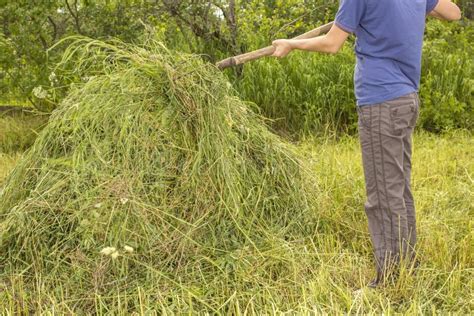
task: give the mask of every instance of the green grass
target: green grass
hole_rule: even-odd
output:
[[[474,145],[472,134],[461,132],[453,132],[440,137],[427,134],[418,134],[415,139],[414,169],[413,182],[416,200],[419,232],[419,254],[422,265],[415,277],[403,276],[395,286],[376,293],[365,293],[361,302],[357,303],[352,297],[341,305],[343,311],[348,311],[347,306],[351,306],[351,311],[372,312],[401,312],[409,314],[453,311],[466,314],[473,309],[473,282],[474,270],[473,241],[474,160],[472,149]],[[372,263],[369,236],[367,232],[365,215],[362,206],[364,199],[364,186],[358,140],[352,138],[348,138],[336,143],[316,144],[304,144],[314,160],[314,172],[319,179],[321,194],[317,195],[320,207],[325,213],[320,215],[328,222],[328,238],[334,246],[334,251],[324,245],[319,246],[329,252],[332,269],[325,269],[328,276],[326,281],[334,284],[323,290],[328,298],[333,296],[335,287],[342,286],[347,295],[362,282],[370,280]],[[333,298],[333,302],[345,302],[342,293],[338,299]]]
[[[23,151],[32,145],[36,137],[38,132],[46,122],[46,117],[42,116],[36,116],[32,114],[23,114],[19,113],[13,114],[4,114],[0,113],[0,153],[10,153],[19,151]]]
[[[36,116],[31,114],[13,113],[14,114],[0,113],[0,188],[1,188],[6,177],[16,162],[22,155],[23,152],[32,145],[35,140],[37,134],[44,125],[46,121],[46,117],[42,116]],[[15,102],[11,102],[8,104],[15,104]]]
[[[14,153],[8,154],[0,152],[0,188],[1,188],[4,182],[4,181],[8,174],[14,166],[21,156],[22,155],[18,153]]]
[[[415,276],[404,272],[397,284],[378,291],[365,291],[353,293],[373,277],[373,260],[363,207],[364,189],[358,141],[350,137],[335,141],[323,139],[306,140],[299,146],[310,163],[316,186],[312,203],[320,218],[318,229],[299,240],[283,243],[279,240],[268,246],[265,255],[279,259],[280,265],[268,267],[269,273],[265,275],[255,274],[257,265],[266,265],[264,261],[251,261],[256,257],[249,248],[233,254],[234,278],[247,281],[248,287],[235,289],[225,288],[215,289],[219,295],[214,296],[178,285],[165,298],[150,284],[137,285],[135,293],[124,295],[112,282],[106,285],[109,289],[106,295],[92,288],[84,299],[90,301],[90,311],[100,314],[128,314],[133,311],[142,314],[154,311],[165,314],[182,313],[196,313],[204,310],[205,306],[197,302],[196,298],[214,306],[219,301],[220,313],[252,314],[288,312],[302,314],[322,313],[387,314],[403,313],[408,315],[444,313],[469,314],[474,308],[473,293],[474,281],[474,207],[474,172],[473,135],[467,132],[451,132],[444,135],[417,134],[415,138],[414,169],[414,184],[420,236],[419,251],[422,264]],[[72,313],[79,302],[69,299],[71,295],[60,287],[53,289],[43,287],[50,275],[37,276],[37,284],[29,284],[22,274],[0,279],[0,313],[34,312]],[[20,154],[0,154],[0,183]],[[94,276],[99,280],[112,268],[124,264],[125,256],[114,263],[103,259]],[[77,284],[77,292],[85,292],[81,284]],[[63,258],[56,258],[58,266]],[[139,264],[139,253],[135,258]]]

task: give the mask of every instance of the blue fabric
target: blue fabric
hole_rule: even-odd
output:
[[[395,99],[401,96],[417,91],[419,87],[421,72],[422,45],[425,26],[426,15],[434,9],[439,0],[342,0],[335,21],[336,25],[348,33],[353,33],[357,36],[355,49],[357,60],[354,78],[357,102],[359,106],[379,103]]]

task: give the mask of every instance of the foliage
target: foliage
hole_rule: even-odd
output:
[[[32,93],[34,88],[40,86],[44,88],[50,87],[51,68],[62,54],[65,46],[48,55],[48,50],[64,37],[76,34],[86,35],[94,38],[107,37],[115,37],[129,42],[138,41],[146,23],[155,25],[159,29],[164,23],[162,19],[162,12],[156,9],[152,2],[139,0],[115,1],[69,0],[33,1],[26,0],[11,1],[1,0],[0,13],[0,45],[5,46],[6,40],[8,44],[8,50],[0,50],[0,75],[3,79],[0,85],[1,90],[8,92],[7,97],[27,100],[41,111],[51,111],[54,105],[35,98]],[[166,36],[166,31],[175,31],[174,25],[170,25],[161,35]],[[14,17],[22,17],[20,20]]]
[[[460,7],[462,11],[464,17],[465,17],[472,20],[473,18],[474,20],[474,1],[472,0],[454,0],[453,2],[457,3]]]
[[[449,26],[438,21],[434,21],[428,24],[428,35],[430,40],[425,43],[424,52],[422,80],[420,94],[423,103],[420,124],[424,129],[432,131],[439,131],[444,129],[461,128],[474,128],[474,61],[472,57],[474,53],[474,30],[471,23],[467,25],[456,24]]]
[[[246,65],[243,77],[236,81],[236,85],[243,98],[259,104],[264,116],[274,118],[275,121],[273,125],[276,129],[286,131],[292,134],[305,133],[311,133],[315,131],[337,130],[342,128],[348,131],[354,131],[356,118],[353,82],[354,56],[350,49],[346,49],[340,54],[335,56],[299,53],[280,61],[268,59]]]
[[[2,47],[7,47],[0,52],[1,69],[0,75],[3,79],[0,84],[0,89],[7,93],[7,97],[11,98],[12,96],[22,100],[29,100],[33,103],[31,96],[32,89],[40,82],[47,82],[48,76],[48,66],[46,56],[44,52],[48,45],[47,39],[43,33],[43,22],[47,19],[48,11],[56,10],[52,2],[42,1],[40,6],[27,1],[21,0],[17,2],[8,1],[0,6],[0,18],[3,28],[0,36],[4,38]],[[15,17],[22,17],[22,19],[15,19]]]

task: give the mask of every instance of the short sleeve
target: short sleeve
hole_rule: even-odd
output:
[[[341,0],[340,4],[339,9],[336,15],[335,24],[339,27],[345,31],[349,33],[354,33],[358,27],[366,10],[366,0]]]
[[[434,10],[434,9],[437,5],[439,2],[439,0],[427,0],[426,5],[426,13],[429,13]]]

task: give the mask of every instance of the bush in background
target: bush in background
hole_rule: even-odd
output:
[[[261,107],[262,114],[275,120],[273,126],[278,130],[283,130],[293,134],[302,132],[309,133],[326,130],[353,130],[356,119],[354,108],[355,101],[353,85],[354,57],[352,51],[348,48],[343,50],[341,54],[333,56],[318,54],[296,53],[290,57],[282,60],[267,59],[246,65],[243,77],[237,81],[237,88],[244,99],[253,101]]]
[[[448,25],[439,21],[433,21],[427,25],[428,40],[425,42],[424,51],[422,79],[420,93],[422,101],[422,110],[419,124],[426,130],[438,132],[443,130],[455,128],[463,128],[472,129],[474,125],[474,64],[473,55],[474,31],[471,23],[465,25],[456,23]]]

